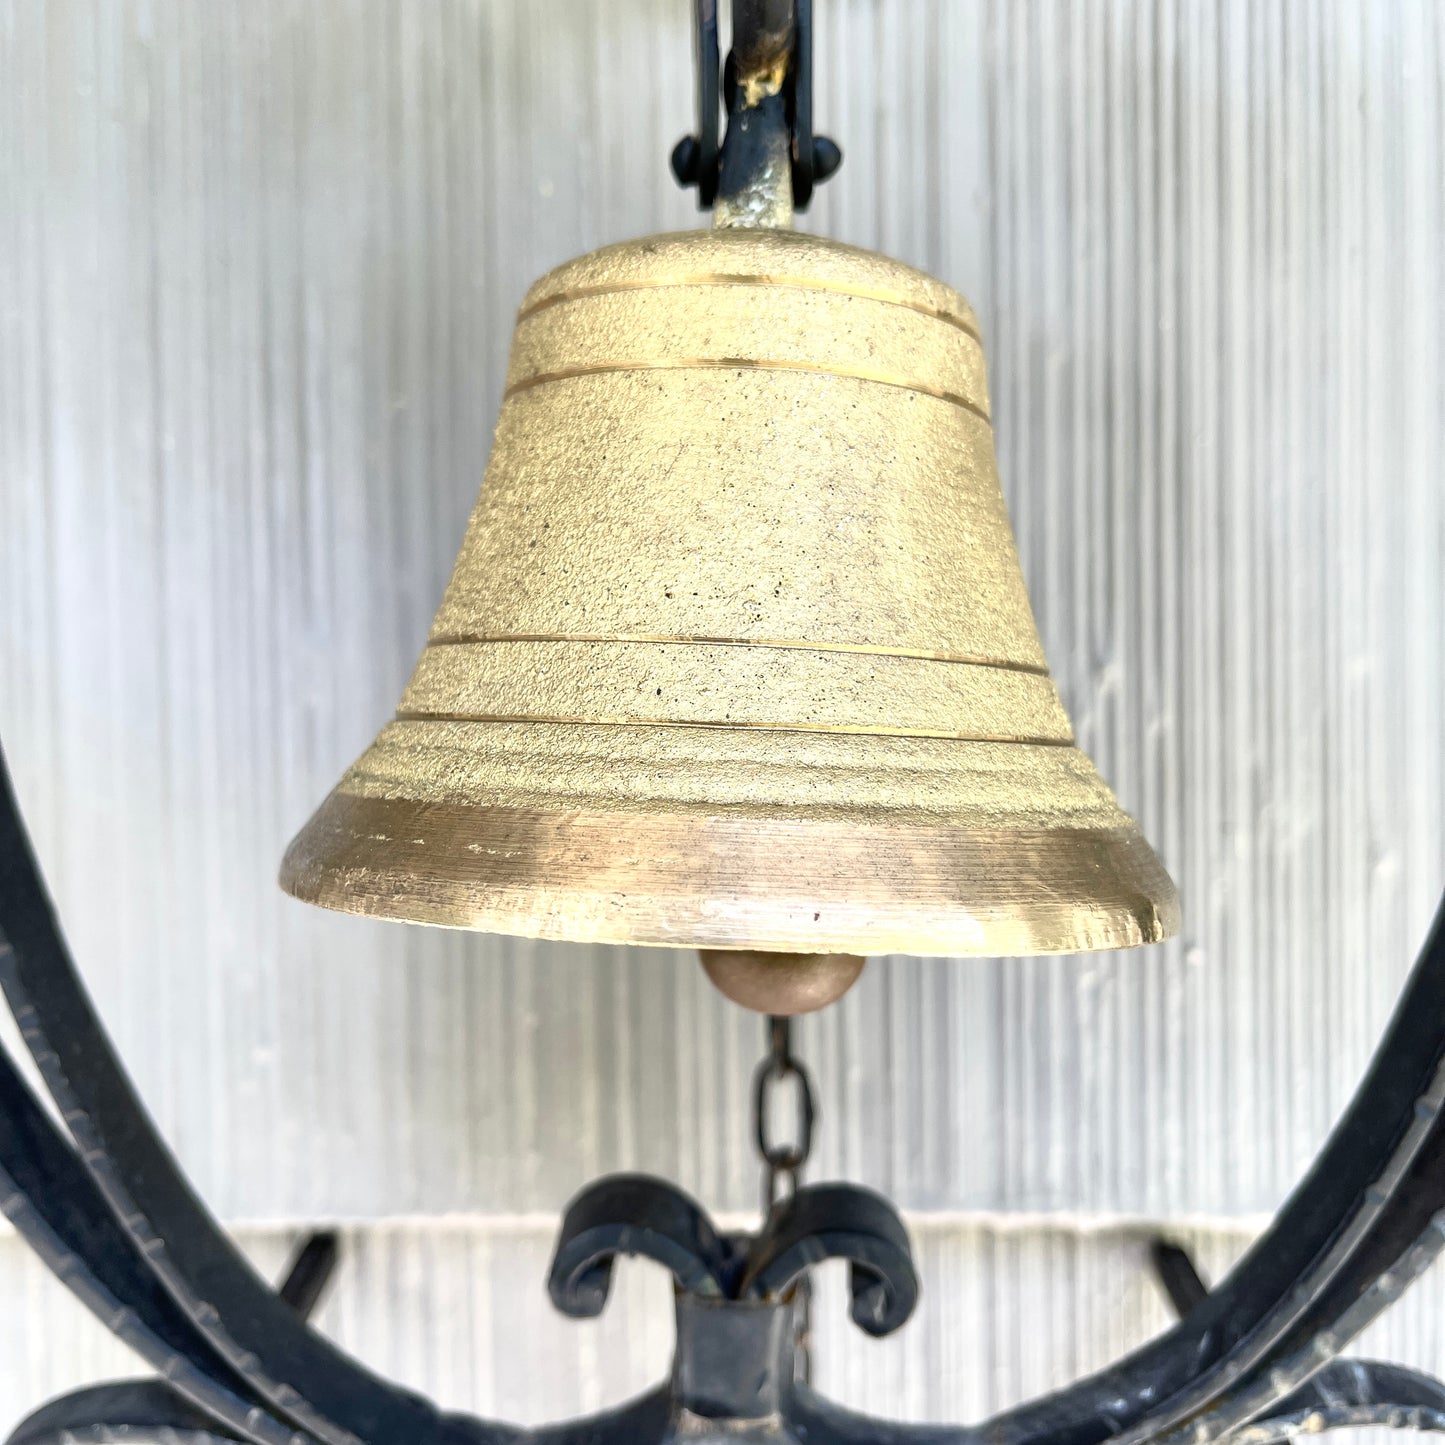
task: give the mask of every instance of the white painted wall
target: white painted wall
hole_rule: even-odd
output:
[[[204,1195],[270,1266],[306,1221],[348,1221],[348,1262],[323,1323],[369,1359],[459,1405],[533,1421],[619,1398],[663,1369],[671,1336],[664,1288],[639,1266],[596,1326],[551,1319],[541,1285],[554,1213],[593,1174],[622,1166],[667,1173],[719,1211],[746,1211],[757,1197],[745,1102],[761,1029],[713,994],[685,956],[452,936],[308,911],[273,886],[283,844],[394,706],[440,594],[487,455],[514,307],[534,275],[588,246],[698,221],[665,166],[691,111],[686,0],[366,0],[203,5],[175,0],[0,0],[0,732],[84,973],[149,1103]],[[926,1307],[897,1343],[850,1339],[837,1298],[821,1307],[820,1380],[845,1398],[903,1415],[973,1416],[1102,1362],[1164,1323],[1140,1244],[1152,1220],[1187,1224],[1216,1270],[1239,1251],[1316,1149],[1369,1055],[1445,878],[1445,372],[1445,10],[1430,0],[1222,3],[819,0],[819,117],[848,157],[807,218],[811,229],[902,255],[963,289],[984,320],[1004,481],[1047,650],[1082,740],[1163,853],[1184,895],[1184,936],[1153,952],[1056,960],[874,963],[854,996],[801,1031],[824,1103],[817,1170],[885,1188],[911,1211],[925,1272]],[[0,1421],[124,1361],[9,1236],[0,1235]],[[1373,1348],[1445,1370],[1445,1282],[1432,1276],[1384,1327]]]

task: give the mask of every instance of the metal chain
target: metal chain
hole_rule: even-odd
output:
[[[796,1190],[799,1179],[811,1153],[815,1106],[810,1077],[791,1051],[791,1018],[770,1015],[768,1022],[769,1052],[754,1074],[754,1118],[756,1146],[764,1164],[763,1205],[765,1214]],[[771,1137],[775,1096],[790,1083],[795,1093],[795,1127],[792,1142],[778,1142]]]
[[[765,1218],[797,1190],[801,1174],[810,1157],[816,1112],[811,1080],[805,1068],[791,1051],[791,1018],[771,1015],[768,1020],[768,1053],[754,1074],[754,1123],[756,1144],[763,1163],[763,1210]],[[795,1377],[804,1384],[811,1382],[811,1284],[806,1275],[796,1284],[793,1305],[795,1327]],[[773,1106],[779,1091],[791,1084],[794,1092],[795,1127],[791,1143],[775,1141],[772,1135]]]

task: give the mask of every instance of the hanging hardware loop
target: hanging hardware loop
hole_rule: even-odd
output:
[[[694,0],[697,131],[679,141],[672,152],[671,167],[678,185],[697,188],[700,209],[711,210],[721,193],[745,189],[769,148],[769,136],[779,132],[789,162],[792,208],[806,210],[815,185],[831,177],[842,163],[842,152],[835,142],[813,132],[812,0],[732,0],[732,50],[720,68],[718,0]],[[729,118],[728,139],[720,140],[719,105]]]

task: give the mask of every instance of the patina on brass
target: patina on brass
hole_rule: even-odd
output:
[[[291,844],[281,882],[299,898],[355,913],[552,938],[789,953],[1014,954],[1119,947],[1159,940],[1177,927],[1176,893],[1162,866],[1074,741],[1040,646],[997,477],[982,348],[971,309],[945,284],[880,256],[797,233],[725,228],[614,245],[563,266],[534,285],[521,308],[491,464],[432,634],[396,715]]]
[[[839,1000],[858,981],[867,960],[856,955],[701,949],[700,962],[711,983],[731,1001],[756,1012],[785,1017],[816,1011]]]

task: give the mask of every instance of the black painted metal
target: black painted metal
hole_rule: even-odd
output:
[[[1440,1109],[1445,1076],[1445,911],[1442,907],[1363,1083],[1314,1164],[1259,1241],[1224,1281],[1179,1325],[1103,1372],[998,1417],[989,1428],[994,1445],[1090,1445],[1114,1436],[1130,1442],[1166,1436],[1172,1426],[1202,1418],[1217,1435],[1241,1421],[1210,1413],[1216,1402],[1237,1405],[1249,1386],[1263,1393],[1256,1415],[1307,1378],[1327,1360],[1299,1354],[1295,1329],[1319,1302],[1329,1299],[1332,1317],[1314,1319],[1317,1335],[1334,1354],[1438,1253],[1443,1239],[1433,1217],[1445,1206],[1440,1186],[1410,1171],[1416,1157],[1441,1159],[1445,1144]]]
[[[807,1270],[828,1259],[846,1260],[850,1266],[850,1316],[863,1331],[881,1338],[905,1324],[917,1302],[919,1287],[906,1232],[893,1206],[873,1192],[843,1183],[803,1186],[772,1212],[760,1236],[752,1243],[738,1291],[740,1298],[780,1298]]]
[[[892,1205],[871,1191],[843,1183],[802,1187],[773,1207],[758,1237],[730,1238],[719,1234],[698,1204],[670,1183],[645,1175],[615,1175],[588,1186],[567,1209],[549,1276],[550,1295],[560,1312],[579,1318],[599,1316],[606,1303],[614,1261],[620,1255],[642,1256],[666,1267],[682,1296],[748,1305],[786,1300],[807,1270],[831,1258],[851,1264],[852,1318],[867,1332],[881,1337],[901,1326],[911,1314],[919,1292],[905,1228]]]
[[[177,1395],[227,1430],[263,1445],[293,1445],[294,1428],[269,1411],[247,1384],[226,1364],[153,1275],[133,1237],[121,1229],[88,1173],[33,1097],[7,1054],[0,1048],[0,1186],[6,1215],[47,1265],[111,1330],[172,1384]],[[0,955],[8,947],[0,935]]]
[[[793,1384],[794,1330],[791,1301],[708,1299],[682,1294],[676,1300],[677,1343],[672,1390],[677,1406],[705,1419],[726,1422],[734,1429],[737,1422],[763,1419],[785,1411]]]
[[[1364,1426],[1382,1426],[1423,1431],[1445,1431],[1445,1383],[1419,1372],[1370,1360],[1336,1360],[1324,1368],[1305,1386],[1272,1407],[1268,1418],[1255,1420],[1231,1436],[1231,1445],[1269,1445],[1330,1429]]]
[[[837,172],[844,156],[836,142],[813,131],[813,91],[812,0],[735,0],[733,15],[733,54],[753,44],[758,34],[781,28],[786,12],[791,10],[792,45],[786,83],[775,104],[740,109],[736,106],[734,54],[721,69],[717,0],[694,0],[694,50],[698,112],[696,133],[682,137],[670,156],[670,168],[679,186],[697,186],[699,209],[710,210],[719,194],[735,194],[745,188],[756,167],[769,155],[769,138],[776,133],[786,134],[791,158],[793,204],[798,212],[806,211],[815,187]],[[729,117],[728,140],[720,141],[719,104]]]
[[[721,105],[717,0],[694,0],[694,44],[698,134],[686,136],[676,144],[671,156],[671,169],[679,186],[697,186],[699,209],[710,210],[715,200],[717,189]]]
[[[93,1387],[54,1400],[32,1414],[10,1436],[9,1445],[72,1445],[76,1442],[93,1442],[97,1445],[117,1445],[121,1442],[164,1442],[168,1445],[237,1445],[249,1437],[228,1433],[161,1380],[135,1380]]]
[[[793,150],[793,195],[795,208],[800,212],[807,210],[815,186],[830,178],[842,164],[842,153],[837,143],[827,136],[814,136],[813,119],[814,74],[812,0],[796,0],[794,70],[794,80],[789,92],[789,116]]]
[[[797,1188],[811,1155],[817,1111],[815,1093],[809,1073],[792,1051],[792,1019],[780,1016],[767,1017],[768,1053],[754,1071],[752,1094],[755,1147],[763,1165],[763,1207],[766,1212]],[[790,1088],[794,1102],[794,1128],[785,1140],[774,1138],[772,1114],[778,1099]]]
[[[723,199],[739,197],[754,189],[769,172],[779,148],[776,142],[783,141],[790,147],[787,97],[781,92],[768,95],[752,105],[737,104],[738,89],[733,78],[733,62],[730,56],[724,84],[728,113],[728,123],[720,151],[717,193]]]
[[[1151,1265],[1178,1317],[1183,1318],[1205,1299],[1208,1293],[1208,1288],[1187,1251],[1178,1245],[1162,1239],[1156,1239],[1151,1246]]]
[[[1248,1257],[1170,1331],[1102,1373],[976,1426],[904,1426],[863,1418],[833,1406],[792,1378],[788,1304],[798,1275],[824,1256],[854,1261],[853,1318],[878,1333],[905,1320],[918,1290],[901,1225],[887,1202],[846,1186],[810,1186],[776,1209],[756,1241],[721,1239],[697,1206],[658,1180],[602,1180],[573,1203],[559,1243],[553,1294],[568,1313],[593,1314],[604,1304],[612,1258],[626,1252],[662,1260],[679,1282],[679,1354],[670,1383],[638,1403],[599,1418],[533,1431],[454,1417],[375,1377],[307,1327],[292,1305],[309,1306],[329,1270],[331,1247],[320,1241],[285,1295],[254,1274],[188,1187],[143,1110],[95,1016],[63,943],[28,845],[0,755],[0,982],[80,1151],[66,1144],[0,1054],[0,1155],[6,1211],[73,1289],[173,1382],[117,1385],[68,1397],[29,1417],[11,1445],[46,1445],[59,1439],[241,1441],[265,1445],[522,1445],[645,1445],[645,1441],[806,1440],[812,1444],[1082,1445],[1214,1440],[1237,1430],[1254,1445],[1340,1424],[1381,1423],[1441,1429],[1445,1400],[1440,1384],[1390,1366],[1330,1364],[1331,1357],[1438,1253],[1445,1196],[1445,909],[1441,912],[1365,1080],[1316,1163]],[[759,1365],[749,1381],[728,1375],[729,1358]]]
[[[513,1432],[445,1418],[429,1403],[376,1377],[308,1327],[252,1268],[197,1199],[147,1115],[97,1018],[64,943],[18,812],[7,771],[0,753],[0,941],[0,982],[25,1039],[116,1225],[131,1238],[152,1274],[210,1347],[272,1413],[330,1445],[441,1445],[460,1440],[501,1440]]]
[[[314,1232],[306,1238],[288,1265],[286,1274],[278,1292],[282,1300],[302,1319],[310,1318],[333,1277],[340,1253],[339,1236],[333,1231]]]
[[[549,1275],[549,1292],[555,1307],[575,1319],[600,1315],[608,1297],[614,1261],[618,1255],[643,1256],[670,1270],[679,1290],[701,1296],[725,1297],[736,1272],[732,1247],[716,1231],[702,1209],[693,1200],[666,1182],[644,1175],[614,1175],[595,1182],[582,1191],[567,1208]]]
[[[753,1322],[736,1313],[730,1322],[747,1334],[739,1340],[722,1330],[712,1330],[710,1354],[690,1350],[669,1384],[634,1403],[596,1419],[540,1429],[529,1436],[529,1445],[706,1445],[768,1440],[783,1445],[943,1445],[950,1433],[939,1428],[906,1426],[863,1418],[836,1407],[801,1385],[788,1385],[785,1306],[763,1306]],[[1324,1399],[1301,1402],[1290,1396],[1270,1418],[1255,1422],[1231,1437],[1231,1445],[1278,1445],[1327,1430],[1367,1425],[1445,1432],[1445,1385],[1413,1372],[1368,1361],[1338,1361],[1321,1374]],[[11,1435],[9,1445],[239,1445],[240,1439],[211,1424],[161,1381],[126,1381],[76,1392],[37,1410]],[[705,1301],[679,1307],[679,1338],[688,1335],[687,1310],[711,1308]],[[754,1372],[745,1379],[734,1366],[744,1356]],[[691,1412],[684,1434],[679,1429],[681,1403]],[[771,1342],[778,1348],[765,1359],[757,1350]]]
[[[1344,1426],[1380,1425],[1421,1430],[1445,1430],[1445,1384],[1420,1372],[1370,1360],[1334,1360],[1291,1394],[1272,1405],[1268,1418],[1254,1420],[1231,1436],[1231,1441],[1259,1445]],[[1202,1303],[1209,1289],[1189,1252],[1180,1245],[1159,1238],[1151,1246],[1151,1266],[1180,1318]]]

